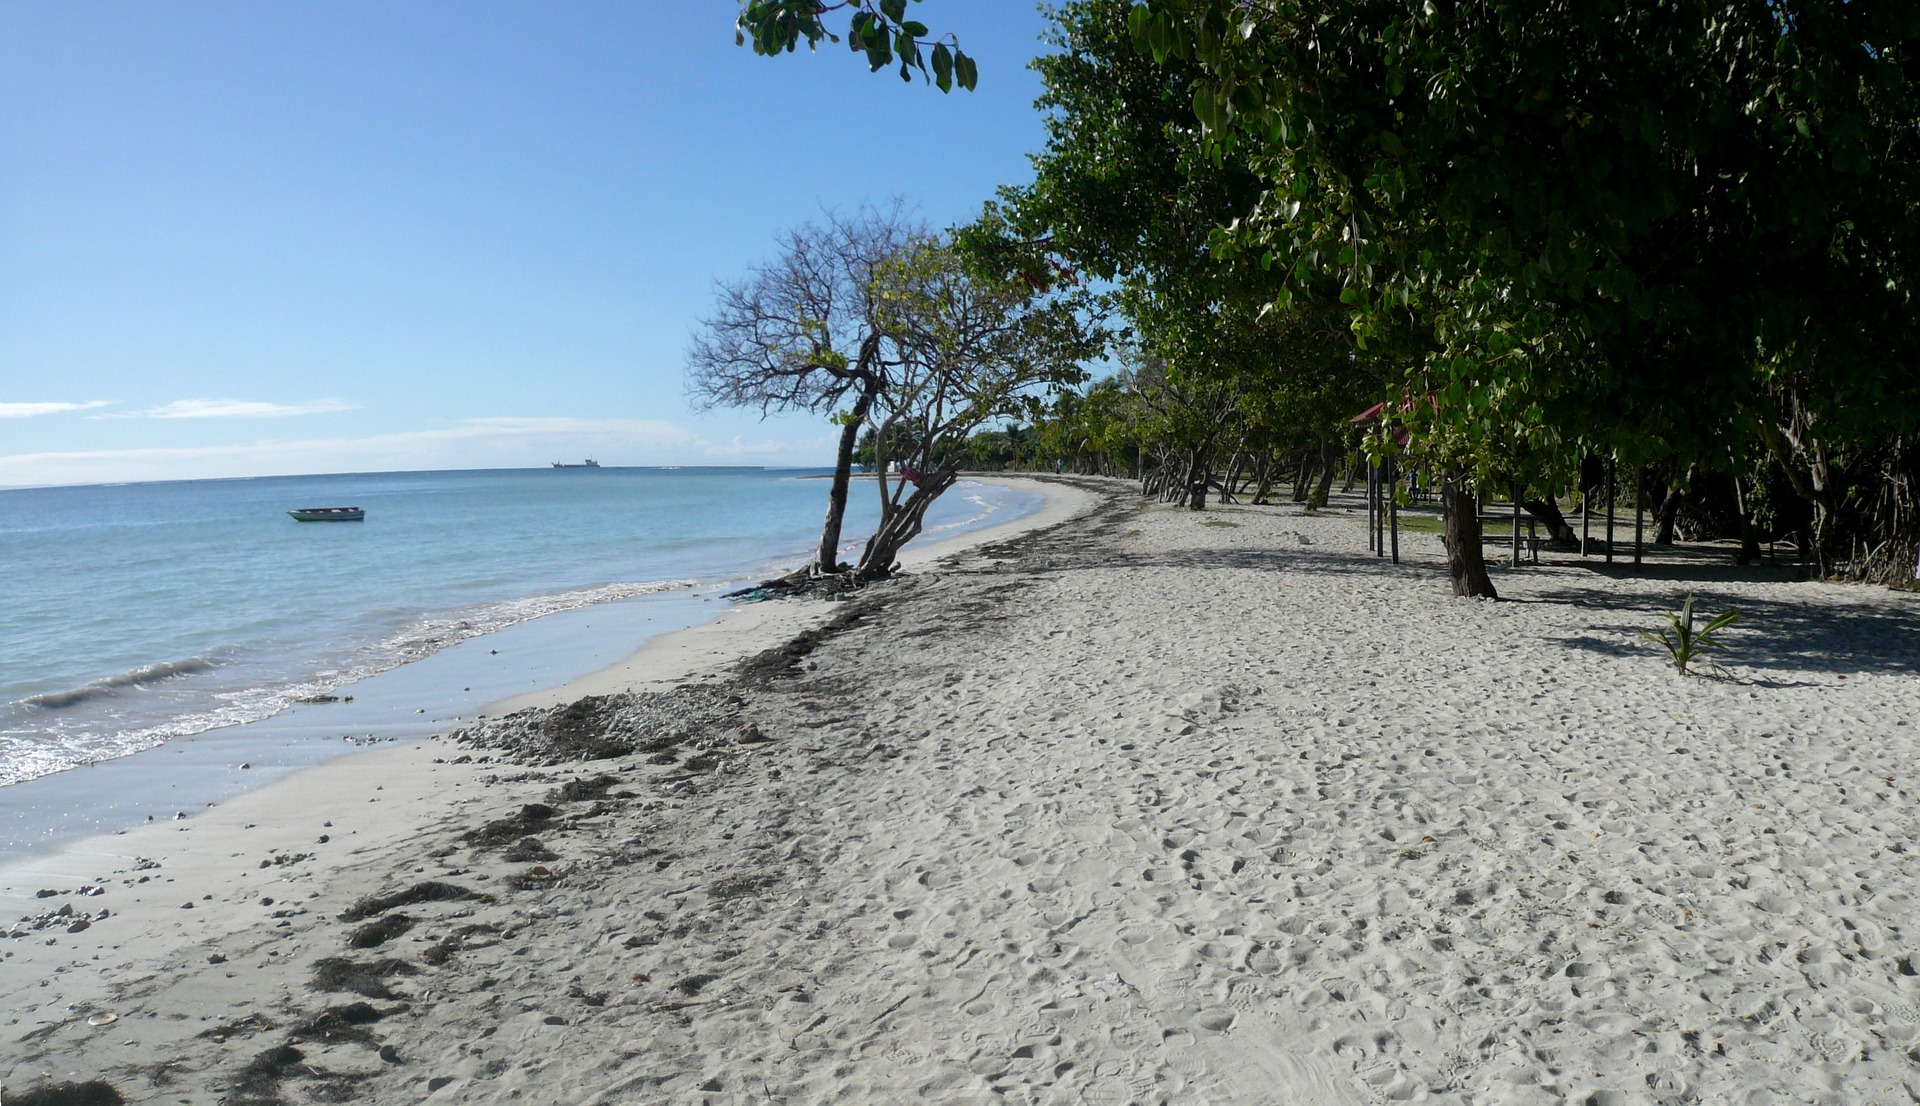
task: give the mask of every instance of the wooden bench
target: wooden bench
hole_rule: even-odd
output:
[[[1514,519],[1511,513],[1501,514],[1483,514],[1479,516],[1483,544],[1491,543],[1511,548],[1514,540]],[[1529,513],[1523,512],[1520,519],[1523,532],[1520,538],[1527,552],[1530,563],[1539,564],[1539,551],[1546,542],[1539,534],[1537,520]]]

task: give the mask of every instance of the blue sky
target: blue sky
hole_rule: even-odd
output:
[[[0,485],[401,469],[516,466],[593,456],[607,464],[821,464],[830,461],[831,429],[817,420],[689,410],[681,373],[688,336],[712,303],[712,285],[771,255],[775,233],[835,210],[904,196],[935,226],[966,220],[1004,182],[1025,181],[1042,138],[1031,59],[1044,25],[1033,0],[937,0],[915,13],[938,31],[952,29],[981,66],[977,92],[948,94],[867,68],[841,46],[767,60],[733,44],[734,0],[613,0],[593,3],[0,1]]]

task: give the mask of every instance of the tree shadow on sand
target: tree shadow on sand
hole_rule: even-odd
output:
[[[1636,632],[1656,628],[1663,613],[1678,608],[1687,591],[1696,591],[1698,608],[1709,613],[1738,606],[1744,618],[1725,634],[1729,649],[1718,658],[1746,670],[1778,674],[1920,673],[1920,605],[1896,596],[1878,604],[1825,602],[1784,593],[1776,597],[1728,594],[1715,585],[1792,583],[1797,569],[1790,563],[1731,565],[1727,549],[1704,548],[1661,549],[1661,559],[1634,565],[1557,557],[1540,566],[1507,571],[1503,565],[1489,565],[1511,584],[1506,602],[1561,605],[1616,616],[1551,641],[1566,648],[1615,657],[1639,656],[1647,651]],[[1398,563],[1371,553],[1325,550],[1298,531],[1265,548],[1198,548],[1137,552],[1127,550],[1123,533],[1129,512],[1113,510],[1102,519],[1097,538],[1065,527],[1028,544],[1010,543],[991,552],[1009,559],[981,574],[1016,573],[1037,577],[1092,568],[1201,572],[1221,569],[1304,573],[1447,588],[1444,566],[1426,558]],[[1614,582],[1671,583],[1672,595],[1662,598],[1620,592]],[[1758,674],[1745,681],[1761,687],[1792,687],[1826,683]]]
[[[1727,647],[1718,657],[1744,668],[1778,672],[1920,674],[1920,610],[1905,602],[1872,606],[1855,603],[1833,603],[1787,595],[1772,597],[1736,596],[1688,587],[1696,592],[1696,609],[1701,620],[1729,607],[1738,607],[1743,618],[1723,634]],[[1637,615],[1645,608],[1619,602],[1617,597],[1582,587],[1536,592],[1530,600]],[[1620,655],[1630,651],[1631,642],[1617,644],[1609,638],[1578,636],[1559,640],[1571,648]],[[1590,631],[1621,632],[1655,629],[1661,615],[1683,603],[1686,592],[1675,590],[1669,605],[1647,613],[1644,626],[1589,626]],[[1755,679],[1761,686],[1805,686],[1803,682],[1785,683],[1769,679]],[[1838,589],[1853,585],[1826,585]]]

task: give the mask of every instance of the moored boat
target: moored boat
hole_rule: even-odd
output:
[[[364,521],[365,511],[360,507],[321,507],[295,509],[288,512],[294,519],[302,522],[323,521]]]

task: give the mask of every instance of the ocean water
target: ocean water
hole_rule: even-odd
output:
[[[363,474],[0,490],[0,785],[14,784],[280,714],[293,705],[532,620],[613,620],[647,596],[712,596],[724,583],[755,579],[805,562],[824,512],[826,485],[813,471],[600,468]],[[1017,518],[1038,506],[1038,495],[1006,486],[961,482],[935,505],[924,542]],[[290,508],[333,505],[365,507],[365,522],[299,523],[286,514]],[[875,514],[870,490],[856,484],[845,530],[850,545],[865,539]],[[554,683],[619,658],[582,655]],[[663,622],[691,622],[690,608]]]

